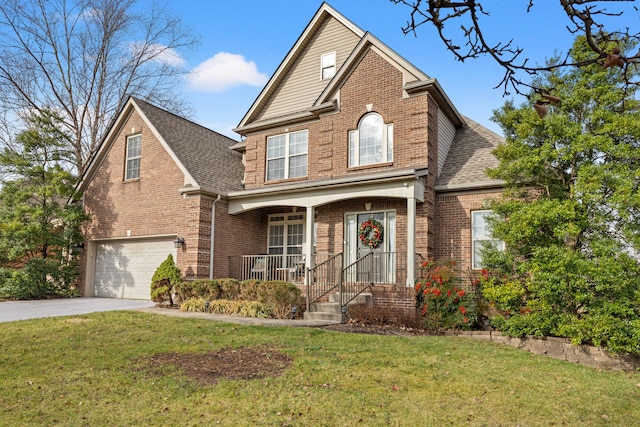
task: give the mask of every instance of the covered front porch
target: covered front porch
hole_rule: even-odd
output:
[[[279,184],[241,191],[229,194],[229,213],[233,215],[251,211],[261,211],[266,231],[264,251],[229,258],[230,274],[241,280],[247,279],[284,280],[306,286],[311,299],[321,299],[336,289],[342,294],[349,294],[375,284],[413,286],[417,272],[416,234],[416,205],[424,202],[424,180],[426,169],[407,169],[373,174],[362,174],[336,179]]]

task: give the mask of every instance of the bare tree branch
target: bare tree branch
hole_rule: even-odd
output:
[[[0,144],[10,146],[12,136],[20,130],[20,126],[29,116],[51,109],[61,116],[65,128],[73,137],[72,143],[77,171],[81,175],[88,160],[97,149],[102,136],[116,112],[121,108],[130,94],[149,100],[177,113],[189,112],[178,89],[181,78],[186,73],[181,53],[198,43],[188,29],[169,10],[156,4],[145,5],[144,13],[136,13],[136,0],[0,0],[0,112]]]
[[[491,42],[487,40],[482,30],[481,17],[490,15],[480,0],[453,1],[449,0],[389,0],[396,4],[402,4],[410,8],[410,19],[402,29],[404,33],[417,35],[417,28],[425,24],[432,24],[447,49],[452,52],[456,59],[462,62],[468,59],[476,59],[483,56],[489,56],[504,69],[504,75],[496,88],[502,88],[505,95],[509,95],[513,91],[524,96],[531,89],[541,92],[543,88],[535,88],[524,82],[518,75],[518,71],[530,75],[565,67],[581,67],[596,63],[605,64],[615,58],[614,65],[625,68],[625,74],[630,75],[626,70],[630,66],[636,66],[640,61],[640,51],[624,56],[604,49],[617,45],[636,46],[640,43],[640,32],[628,27],[613,31],[605,28],[602,19],[622,17],[624,11],[609,11],[617,3],[632,3],[632,0],[558,0],[562,11],[573,24],[566,29],[572,34],[585,36],[593,55],[581,61],[571,61],[571,52],[566,53],[550,65],[530,65],[530,58],[526,57],[524,49],[514,45],[514,40]],[[460,30],[456,37],[449,37],[445,30],[454,31],[456,27]],[[529,0],[526,12],[530,12],[534,6],[535,0]],[[626,79],[627,85],[640,85],[638,81]],[[497,7],[512,7],[505,5]]]

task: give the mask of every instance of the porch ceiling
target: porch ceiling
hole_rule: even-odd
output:
[[[424,169],[408,169],[371,175],[312,181],[307,181],[300,183],[288,184],[229,193],[229,214],[236,214],[251,210],[267,207],[280,206],[316,207],[339,201],[357,198],[389,198],[408,199],[412,198],[424,203],[424,184],[422,178],[428,172]]]

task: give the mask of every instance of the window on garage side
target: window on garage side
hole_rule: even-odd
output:
[[[126,156],[125,173],[125,180],[130,180],[140,178],[141,143],[141,135],[135,135],[127,138]]]
[[[490,245],[500,250],[504,250],[504,242],[500,240],[493,238],[490,225],[488,220],[492,213],[493,212],[490,210],[471,211],[472,227],[472,269],[483,269],[482,250],[486,245]]]

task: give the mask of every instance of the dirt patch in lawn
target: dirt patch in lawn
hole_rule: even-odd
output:
[[[273,349],[262,347],[246,347],[244,348],[225,348],[214,352],[202,353],[173,353],[159,354],[145,359],[145,364],[148,371],[155,374],[163,374],[162,365],[173,365],[187,376],[204,385],[214,384],[220,379],[256,379],[279,376],[292,364],[292,359],[287,355]]]

